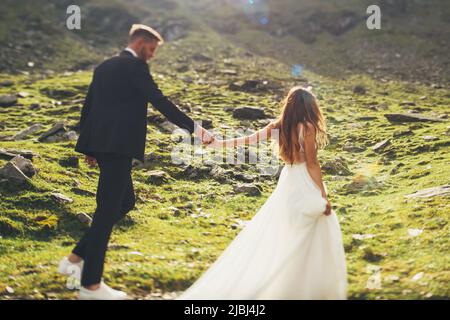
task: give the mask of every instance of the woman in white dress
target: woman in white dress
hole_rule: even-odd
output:
[[[260,299],[274,300],[279,299],[346,299],[347,289],[347,278],[345,257],[340,226],[336,215],[327,197],[327,190],[322,180],[321,170],[317,157],[317,149],[322,148],[327,144],[326,125],[315,97],[308,88],[295,87],[289,93],[283,103],[282,115],[263,129],[249,136],[230,140],[216,140],[212,146],[218,148],[254,144],[271,137],[272,130],[279,130],[279,143],[280,157],[285,163],[275,189],[265,203],[220,256],[198,280],[176,299],[208,300],[221,299],[251,300]]]

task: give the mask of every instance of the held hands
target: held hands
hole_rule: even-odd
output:
[[[195,128],[195,135],[201,139],[203,145],[209,145],[215,141],[215,137],[207,130],[200,126],[197,126],[196,130]]]

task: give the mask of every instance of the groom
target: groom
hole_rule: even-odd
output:
[[[70,276],[77,267],[81,272],[81,284],[79,299],[96,300],[117,300],[128,298],[124,292],[112,289],[102,281],[105,254],[110,236],[114,225],[135,207],[135,198],[131,174],[133,158],[143,161],[146,141],[147,121],[147,107],[148,101],[169,120],[178,126],[200,137],[204,145],[213,142],[214,138],[211,134],[178,109],[160,90],[150,74],[147,63],[154,55],[156,50],[163,42],[161,35],[153,29],[144,25],[132,25],[128,47],[118,56],[109,59],[100,64],[95,70],[81,114],[80,123],[80,134],[75,150],[86,155],[86,162],[92,167],[98,164],[100,172],[96,197],[97,207],[90,227],[73,250],[69,257],[64,258],[59,265],[59,272]]]

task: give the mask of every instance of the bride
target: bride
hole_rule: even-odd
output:
[[[258,143],[266,138],[270,139],[272,130],[279,130],[279,142],[280,158],[286,163],[281,172],[276,188],[254,217],[241,231],[221,255],[198,280],[181,295],[177,299],[207,300],[222,299],[250,300],[259,299],[273,300],[278,299],[346,299],[347,289],[347,278],[345,258],[339,222],[327,196],[327,190],[322,180],[321,170],[317,157],[317,149],[327,145],[326,124],[315,97],[308,88],[294,87],[285,98],[281,116],[263,129],[247,137],[225,140],[216,140],[210,146],[217,148],[234,147]]]

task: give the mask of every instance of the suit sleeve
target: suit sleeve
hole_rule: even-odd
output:
[[[148,66],[144,63],[138,63],[136,66],[132,76],[134,83],[138,89],[155,108],[160,112],[171,122],[183,129],[188,130],[191,134],[194,133],[196,126],[195,122],[188,116],[184,113],[165,96],[154,81],[150,73]]]
[[[87,117],[90,111],[92,105],[93,89],[93,80],[89,86],[88,91],[88,92],[86,97],[81,111],[80,124],[80,131],[84,129],[83,128],[86,122]]]

